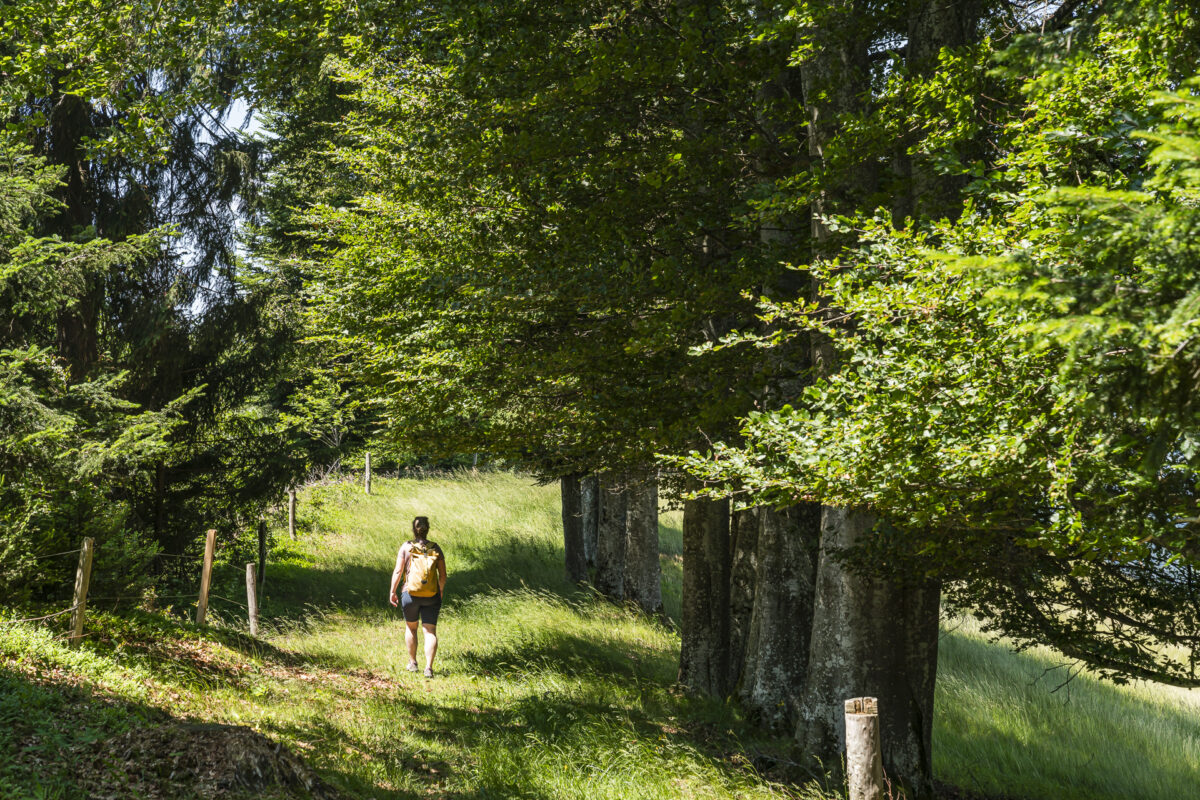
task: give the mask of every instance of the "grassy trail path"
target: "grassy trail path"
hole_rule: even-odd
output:
[[[240,609],[227,602],[214,604],[218,624],[203,631],[168,614],[93,609],[86,646],[70,651],[46,627],[0,626],[0,798],[152,797],[144,773],[159,768],[146,758],[121,760],[125,741],[157,726],[187,720],[248,726],[289,747],[349,798],[622,798],[826,798],[813,787],[788,788],[769,780],[786,762],[788,740],[756,733],[730,705],[685,697],[675,687],[678,635],[568,585],[563,575],[557,489],[504,473],[443,479],[376,481],[372,497],[353,484],[313,488],[302,495],[298,542],[275,529],[276,546],[267,570],[262,637],[246,637]],[[1044,650],[1017,655],[988,642],[973,622],[952,622],[942,638],[935,729],[935,769],[940,779],[979,795],[1037,800],[1174,800],[1200,796],[1200,693],[1144,684],[1118,688],[1083,674],[1058,692],[1061,659]],[[396,550],[419,513],[431,517],[431,536],[446,552],[450,575],[439,628],[440,651],[433,681],[405,671],[404,625],[386,597]],[[678,614],[681,546],[678,514],[665,514],[661,526],[664,597],[669,615]],[[227,564],[217,572],[213,592],[226,598],[242,597],[242,572]],[[124,788],[105,795],[79,787],[99,770]],[[181,784],[163,797],[188,797],[189,788]]]
[[[271,643],[327,666],[384,676],[391,686],[354,704],[312,703],[299,713],[292,703],[283,723],[297,732],[318,730],[349,749],[346,774],[404,796],[579,798],[771,797],[784,795],[746,768],[747,750],[769,759],[784,743],[755,737],[723,705],[686,699],[673,687],[678,643],[674,633],[570,587],[563,575],[557,487],[537,487],[521,476],[491,475],[448,480],[376,481],[372,497],[349,485],[310,493],[304,519],[311,525],[282,565],[269,568],[268,608],[295,613],[296,624],[283,623]],[[397,547],[408,537],[410,519],[420,513],[431,517],[431,538],[444,548],[450,573],[439,626],[439,652],[433,681],[405,672],[404,623],[385,597]],[[678,608],[678,519],[664,519],[664,564],[668,608]]]

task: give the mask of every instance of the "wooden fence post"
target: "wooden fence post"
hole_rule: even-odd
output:
[[[291,488],[289,491],[288,520],[289,534],[292,540],[296,540],[296,511],[297,497],[295,488]]]
[[[205,623],[211,579],[211,572],[214,553],[216,532],[213,528],[207,531],[206,544],[202,570],[200,591],[198,601],[196,622],[202,627]]]
[[[864,697],[845,700],[846,757],[849,800],[883,800],[885,793],[884,775],[882,766],[880,733],[877,698]]]
[[[364,474],[365,492],[369,496],[371,493],[371,483],[372,479],[371,472],[371,455],[369,451],[365,455],[365,476]]]
[[[260,520],[258,527],[258,566],[257,573],[260,586],[265,582],[265,570],[267,551],[267,536],[268,530],[266,520]]]
[[[247,601],[249,624],[249,631],[251,636],[257,636],[258,632],[258,608],[256,588],[257,581],[256,570],[256,566],[254,562],[248,562],[246,565],[246,581]]]
[[[82,543],[74,590],[73,603],[74,607],[71,618],[71,633],[69,639],[69,644],[72,648],[78,645],[82,637],[87,595],[89,586],[94,547],[94,538],[86,537]]]

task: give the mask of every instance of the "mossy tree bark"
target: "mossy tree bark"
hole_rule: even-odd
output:
[[[603,595],[615,601],[622,601],[624,597],[626,558],[626,516],[627,498],[624,480],[610,472],[599,477],[599,515],[597,532],[596,569],[593,586]]]
[[[588,474],[581,479],[580,491],[582,534],[583,549],[587,566],[592,567],[596,565],[597,530],[599,521],[599,478],[594,474]]]
[[[781,511],[763,507],[758,513],[757,562],[754,598],[747,639],[739,696],[744,708],[766,728],[780,730],[794,727],[809,655],[810,631],[813,615],[820,509],[817,504],[803,504]]]
[[[568,579],[576,584],[587,580],[587,565],[584,553],[583,524],[583,512],[581,498],[581,481],[578,475],[560,477],[562,523],[563,527],[565,566]]]
[[[726,694],[733,692],[741,683],[754,604],[758,559],[759,509],[752,508],[739,510],[731,514],[730,533],[730,570],[728,611],[729,639],[727,676],[724,690]]]
[[[876,522],[872,514],[828,507],[822,511],[822,529],[811,646],[796,735],[803,751],[818,758],[825,767],[839,764],[844,747],[844,699],[860,696],[878,697],[885,770],[890,780],[920,797],[932,790],[931,739],[934,687],[936,676],[940,584],[925,580],[887,580],[855,571],[844,562],[843,553],[871,535]]]
[[[636,604],[644,613],[656,615],[662,613],[661,575],[658,528],[658,495],[656,477],[652,471],[639,476],[628,488],[626,508],[626,563],[624,587],[624,600]]]
[[[730,626],[731,526],[729,501],[698,498],[685,501],[683,516],[683,564],[679,682],[691,692],[721,698],[727,691],[730,654],[729,630]],[[693,483],[689,488],[699,488]]]

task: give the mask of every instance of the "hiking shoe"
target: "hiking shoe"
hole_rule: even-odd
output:
[[[418,672],[418,666],[416,661],[411,661],[407,666],[407,671],[412,672]]]
[[[428,667],[424,669],[424,677],[429,678],[433,678],[433,673],[432,668]]]

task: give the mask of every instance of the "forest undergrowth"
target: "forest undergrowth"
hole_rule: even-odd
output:
[[[833,797],[814,787],[777,782],[791,767],[788,739],[759,734],[730,705],[685,696],[675,684],[679,641],[670,624],[646,620],[569,585],[563,577],[557,488],[505,473],[376,481],[370,498],[352,483],[313,487],[301,495],[299,540],[291,543],[280,525],[266,574],[260,637],[250,638],[235,605],[219,604],[215,624],[202,631],[169,611],[92,610],[88,637],[80,649],[66,649],[59,628],[0,624],[0,798],[184,796],[209,792],[162,768],[180,753],[146,764],[148,750],[116,745],[146,730],[181,724],[218,723],[252,728],[304,759],[329,786],[348,797],[550,798]],[[1120,688],[1083,673],[1063,685],[1068,668],[1048,650],[1016,654],[988,640],[973,621],[947,620],[942,638],[934,748],[938,779],[974,796],[1048,800],[1062,798],[1176,798],[1190,796],[1200,781],[1200,694],[1145,683]],[[432,536],[446,551],[450,574],[439,630],[440,648],[434,680],[404,671],[403,625],[385,597],[394,554],[417,513],[431,517]],[[668,616],[678,615],[681,547],[678,513],[666,513],[661,526],[664,597]],[[217,591],[238,598],[235,564],[218,572]],[[303,790],[279,788],[279,797],[303,796]],[[245,796],[276,796],[244,788]]]

